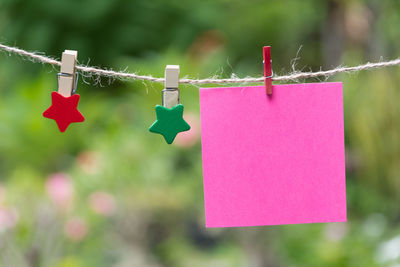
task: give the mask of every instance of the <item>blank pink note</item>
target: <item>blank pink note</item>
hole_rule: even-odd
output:
[[[267,96],[264,86],[221,88],[200,88],[200,94],[202,148],[206,223],[206,227],[229,227],[346,221],[346,197],[342,83],[279,84],[273,87],[272,99]]]

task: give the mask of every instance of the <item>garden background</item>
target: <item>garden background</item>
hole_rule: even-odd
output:
[[[32,63],[20,57],[0,52],[0,266],[12,267],[149,266],[380,266],[400,267],[400,67],[334,76],[330,81],[344,81],[344,95],[348,223],[311,224],[221,229],[205,229],[204,218],[198,87],[181,85],[181,100],[185,107],[185,118],[192,127],[192,131],[180,135],[173,145],[167,145],[161,136],[150,134],[147,127],[155,120],[154,106],[161,103],[163,85],[137,81],[93,80],[89,77],[80,77],[78,92],[81,96],[79,108],[86,118],[84,123],[71,125],[65,133],[60,133],[54,121],[42,118],[42,113],[51,103],[50,92],[56,89],[57,68]],[[182,76],[205,78],[214,75],[229,77],[233,72],[240,77],[262,75],[262,45],[272,45],[273,70],[277,75],[289,72],[328,69],[341,65],[354,65],[400,57],[400,2],[396,0],[287,0],[283,1],[241,0],[84,0],[0,0],[0,42],[32,51],[40,51],[59,59],[65,49],[78,50],[79,63],[163,76],[165,64],[180,64]]]

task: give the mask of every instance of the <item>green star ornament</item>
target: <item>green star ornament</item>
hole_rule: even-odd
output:
[[[161,134],[164,138],[167,143],[170,144],[173,142],[176,136],[179,132],[188,131],[190,128],[189,124],[183,119],[183,112],[184,108],[182,104],[179,104],[171,108],[168,108],[158,105],[157,104],[155,108],[157,119],[154,123],[150,126],[149,131],[155,133]]]

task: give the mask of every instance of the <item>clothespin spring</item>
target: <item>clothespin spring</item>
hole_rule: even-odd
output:
[[[80,73],[76,72],[75,73],[74,85],[72,89],[71,94],[72,95],[76,93],[77,87],[78,82],[79,74]],[[58,74],[57,72],[57,83],[59,87],[59,78],[62,77],[68,77],[72,78],[73,76],[73,74],[71,74],[59,72]]]
[[[268,76],[264,76],[265,79],[269,79],[273,78],[274,74],[273,70],[271,69],[272,74]]]

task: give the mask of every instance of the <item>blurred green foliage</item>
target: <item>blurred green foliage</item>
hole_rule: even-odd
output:
[[[60,134],[54,122],[43,118],[40,114],[50,105],[50,92],[56,88],[56,69],[0,53],[0,266],[57,266],[61,267],[98,266],[399,266],[400,262],[400,89],[400,70],[396,68],[353,74],[345,74],[330,79],[344,81],[344,94],[348,213],[348,223],[317,224],[223,229],[204,229],[201,153],[198,124],[198,94],[195,86],[182,86],[181,98],[195,131],[175,145],[167,146],[160,136],[149,134],[147,129],[154,119],[154,105],[161,103],[162,84],[100,80],[82,77],[78,89],[81,96],[79,108],[86,118],[85,123],[71,125],[65,134]],[[273,67],[276,74],[324,66],[329,68],[338,64],[355,64],[397,57],[400,53],[400,2],[395,0],[287,0],[283,1],[209,0],[198,1],[126,0],[1,0],[0,5],[0,41],[32,51],[42,51],[57,58],[65,48],[78,50],[80,63],[150,74],[161,77],[166,64],[180,64],[182,75],[197,77],[240,75],[258,76],[262,74],[261,46],[272,45]]]

